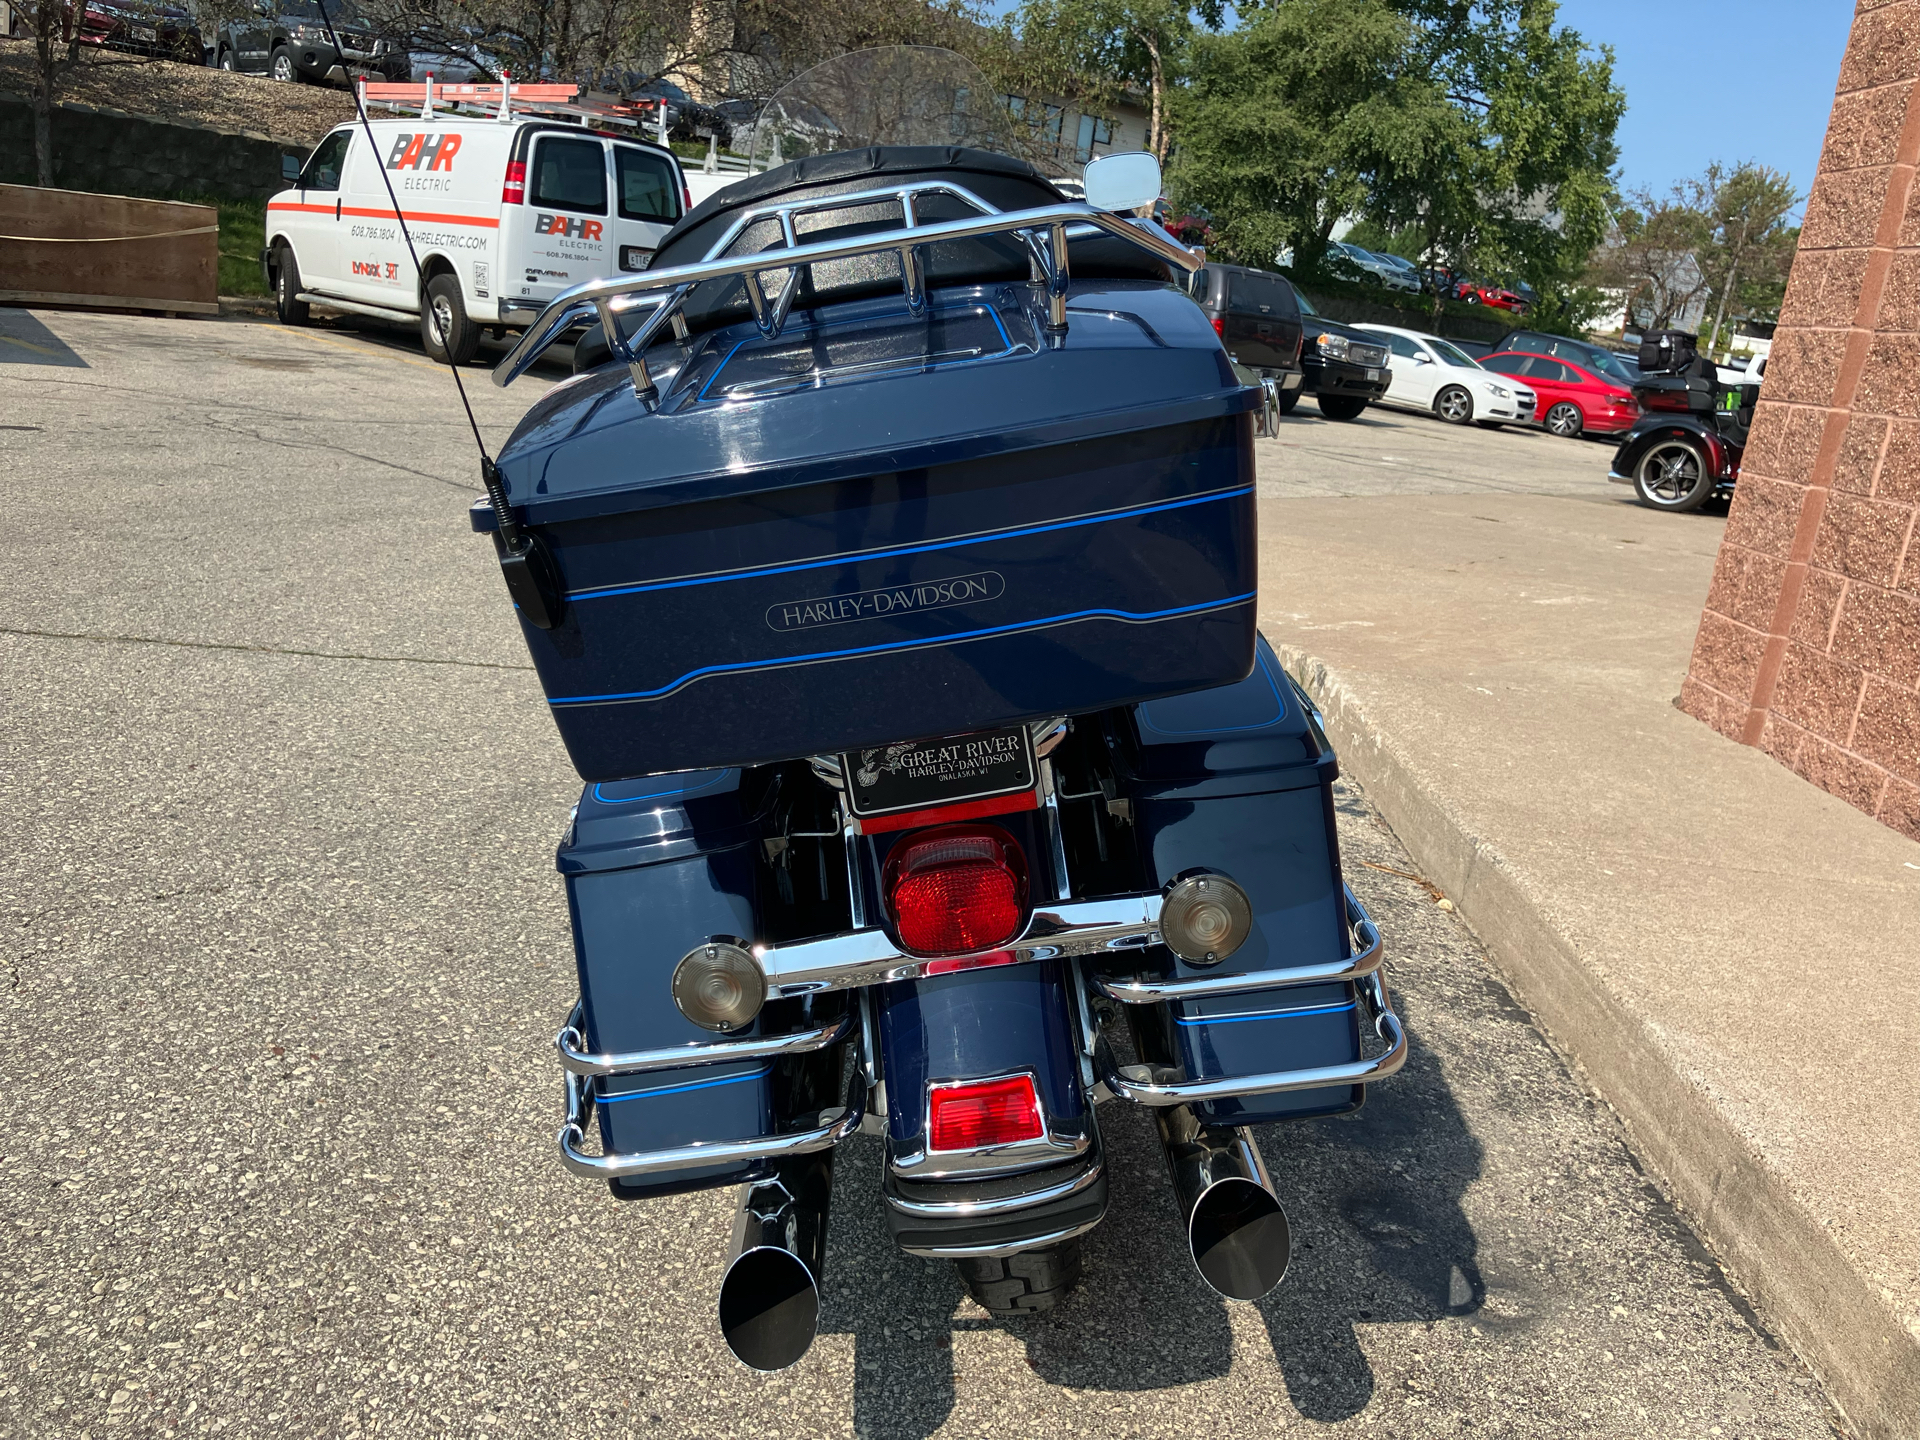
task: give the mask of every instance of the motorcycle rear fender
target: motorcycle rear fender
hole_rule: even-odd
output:
[[[1729,449],[1722,437],[1710,426],[1676,416],[1664,416],[1655,421],[1641,421],[1627,436],[1612,461],[1612,472],[1618,476],[1631,477],[1640,460],[1650,446],[1661,439],[1684,438],[1700,444],[1705,451],[1711,471],[1717,480],[1732,479],[1735,472]]]

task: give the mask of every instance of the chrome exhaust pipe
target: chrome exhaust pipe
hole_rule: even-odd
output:
[[[728,1268],[719,1294],[719,1322],[729,1350],[745,1365],[762,1372],[780,1371],[798,1362],[809,1349],[818,1327],[819,1285],[825,1258],[833,1150],[826,1149],[779,1160],[771,1176],[748,1186],[735,1223]]]
[[[1196,1268],[1209,1286],[1226,1299],[1257,1301],[1281,1283],[1290,1262],[1290,1229],[1248,1127],[1212,1127],[1202,1124],[1188,1105],[1155,1108],[1155,1119]]]

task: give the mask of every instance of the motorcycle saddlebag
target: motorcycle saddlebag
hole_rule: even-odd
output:
[[[629,1053],[711,1041],[717,1037],[686,1020],[671,1001],[671,975],[680,958],[706,935],[755,936],[753,851],[761,836],[765,804],[744,792],[739,770],[720,770],[586,787],[555,860],[566,881],[582,1004],[580,1032],[589,1053]],[[597,1077],[593,1083],[601,1145],[605,1152],[653,1151],[701,1141],[746,1139],[776,1133],[783,1079],[763,1060]],[[758,1179],[761,1170],[749,1162],[611,1182],[615,1195],[630,1197]],[[769,1006],[750,1028],[729,1039],[778,1032],[786,1018]],[[662,915],[674,917],[670,931],[659,925]]]
[[[1720,409],[1720,398],[1724,391],[1714,380],[1696,375],[1682,374],[1645,374],[1632,387],[1634,396],[1643,409],[1663,412],[1709,415]]]
[[[651,410],[636,400],[625,367],[611,364],[553,389],[526,416],[498,460],[512,506],[551,550],[565,596],[559,625],[522,630],[573,764],[586,780],[766,762],[1092,710],[1237,681],[1252,668],[1256,577],[1251,411],[1259,393],[1240,385],[1204,316],[1184,293],[1148,281],[1078,283],[1066,336],[1046,336],[1027,285],[967,286],[935,291],[918,319],[894,296],[814,309],[768,340],[751,323],[716,329],[649,351],[661,396]],[[473,511],[476,529],[498,528],[484,502]]]
[[[1263,637],[1252,675],[1233,685],[1144,704],[1109,726],[1108,739],[1122,791],[1132,799],[1141,852],[1158,884],[1202,866],[1225,872],[1247,891],[1255,915],[1251,935],[1226,964],[1241,972],[1262,972],[1342,958],[1351,953],[1334,821],[1335,759]],[[1357,998],[1350,982],[1334,982],[1135,1008],[1136,1038],[1184,1080],[1210,1080],[1352,1063],[1360,1058]],[[1210,1102],[1193,1108],[1208,1123],[1239,1125],[1344,1112],[1362,1103],[1365,1086],[1347,1085]],[[1165,974],[1177,979],[1209,975],[1162,948],[1157,952]]]

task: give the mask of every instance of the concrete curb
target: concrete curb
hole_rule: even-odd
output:
[[[1861,1440],[1911,1440],[1920,1435],[1920,1345],[1874,1293],[1820,1223],[1754,1155],[1727,1119],[1671,1064],[1629,1009],[1603,985],[1530,894],[1525,880],[1487,839],[1469,831],[1450,810],[1442,790],[1373,723],[1362,700],[1326,664],[1296,646],[1275,643],[1283,665],[1317,702],[1344,769],[1352,772],[1430,880],[1442,888],[1479,935],[1516,993],[1623,1119],[1637,1154],[1699,1228],[1772,1327],[1814,1370]]]

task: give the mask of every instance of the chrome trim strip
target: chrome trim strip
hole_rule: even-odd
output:
[[[632,337],[611,332],[606,336],[616,355],[635,369],[636,391],[651,388],[640,359],[652,338],[677,310],[692,287],[707,281],[746,276],[749,302],[762,332],[777,336],[784,314],[776,317],[757,281],[759,274],[825,262],[890,252],[906,257],[919,246],[1007,233],[1025,234],[1047,292],[1049,330],[1065,331],[1068,282],[1065,226],[1085,224],[1131,243],[1164,261],[1191,272],[1203,263],[1189,249],[1131,220],[1076,201],[1002,213],[958,186],[936,182],[912,187],[834,195],[801,205],[763,207],[743,214],[701,262],[586,282],[559,294],[492,371],[493,382],[503,387],[522,375],[563,330],[598,313],[608,320],[643,306],[652,310]],[[731,258],[717,258],[748,223],[768,216],[853,207],[878,201],[900,202],[918,193],[948,193],[983,212],[972,218],[916,226],[909,215],[902,227],[839,240],[783,245]],[[902,281],[911,305],[917,266],[906,262]]]
[[[1098,1225],[1102,1216],[1093,1220],[1008,1243],[995,1244],[917,1247],[901,1246],[905,1253],[924,1258],[1000,1258],[1059,1243],[1088,1233]]]
[[[1401,1070],[1407,1056],[1407,1038],[1402,1023],[1390,1007],[1380,974],[1376,971],[1364,977],[1357,986],[1374,1019],[1376,1032],[1389,1048],[1380,1056],[1347,1064],[1200,1081],[1166,1081],[1129,1077],[1114,1060],[1109,1046],[1102,1040],[1097,1058],[1103,1081],[1115,1095],[1137,1104],[1160,1107],[1362,1083],[1383,1079]]]
[[[1106,997],[1127,1004],[1154,1004],[1177,1000],[1189,1000],[1359,978],[1377,972],[1383,960],[1383,946],[1379,930],[1349,887],[1343,887],[1350,928],[1358,942],[1356,953],[1345,959],[1274,970],[1172,979],[1115,980],[1094,976],[1096,985]]]
[[[573,1175],[602,1180],[634,1177],[702,1167],[784,1157],[831,1148],[858,1128],[864,1112],[866,1088],[857,1074],[850,1085],[846,1105],[834,1118],[815,1128],[779,1135],[721,1142],[698,1142],[665,1150],[588,1155],[583,1149],[588,1112],[594,1103],[589,1080],[569,1073],[566,1077],[566,1118],[556,1137],[562,1163]]]
[[[1096,1159],[1092,1165],[1070,1180],[1020,1194],[972,1200],[948,1201],[915,1201],[889,1193],[883,1194],[886,1204],[900,1213],[920,1217],[955,1219],[1003,1214],[1036,1207],[1077,1194],[1095,1184],[1104,1175],[1104,1162]]]
[[[854,1016],[850,1013],[825,1026],[789,1034],[700,1043],[635,1052],[594,1053],[583,1050],[583,1005],[577,1002],[562,1029],[556,1034],[554,1042],[563,1069],[581,1076],[610,1076],[787,1056],[815,1052],[839,1042],[851,1031]]]
[[[767,996],[769,1000],[921,977],[934,965],[945,971],[963,967],[968,959],[985,960],[1011,951],[1013,964],[1074,955],[1101,955],[1159,944],[1160,898],[1158,894],[1038,904],[1022,937],[1007,945],[972,956],[921,957],[903,953],[881,929],[868,929],[781,946],[755,947],[754,953],[767,976]]]

